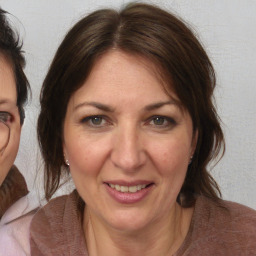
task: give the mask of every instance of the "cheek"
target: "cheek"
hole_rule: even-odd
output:
[[[152,157],[153,162],[160,177],[159,184],[161,184],[162,197],[163,201],[161,204],[168,207],[173,204],[177,197],[180,191],[185,178],[187,172],[188,164],[187,160],[190,153],[190,149],[189,144],[185,143],[183,144],[178,141],[169,141],[169,143],[165,142],[166,143],[159,143],[159,145],[155,145],[154,157]]]
[[[187,168],[187,159],[189,158],[190,150],[190,144],[181,140],[177,139],[165,139],[167,140],[157,142],[151,145],[149,154],[151,155],[151,158],[155,165],[157,165],[160,172],[167,172],[166,175],[171,174],[176,171],[179,172],[184,169],[186,170]]]
[[[19,146],[20,141],[21,127],[17,125],[16,127],[11,128],[10,139],[6,149],[6,154],[10,156],[13,160],[13,162],[17,154]]]
[[[15,128],[14,127],[11,131],[9,142],[6,148],[0,157],[0,172],[1,172],[0,176],[1,176],[0,180],[0,184],[2,183],[11,167],[14,163],[18,150],[19,147],[20,137],[21,128],[19,127]]]
[[[93,140],[88,138],[89,137],[83,138],[81,135],[80,138],[75,140],[71,138],[68,141],[65,146],[65,151],[70,164],[71,171],[85,175],[94,175],[99,172],[104,161],[107,155],[107,146],[106,148],[107,143],[103,141],[99,142]]]

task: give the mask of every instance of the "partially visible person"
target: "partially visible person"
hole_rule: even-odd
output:
[[[29,255],[28,230],[29,223],[32,217],[34,206],[28,195],[28,189],[24,178],[17,168],[14,163],[18,150],[19,146],[21,130],[25,118],[24,109],[24,105],[27,101],[28,93],[30,89],[28,81],[24,72],[25,60],[21,48],[22,46],[18,36],[11,27],[6,17],[7,13],[0,8],[0,256],[17,255]]]
[[[145,255],[149,256],[190,255],[256,255],[256,212],[252,209],[235,203],[221,200],[218,185],[208,171],[208,163],[224,153],[224,138],[220,123],[213,101],[213,94],[216,83],[214,69],[204,49],[191,30],[179,18],[157,7],[145,4],[130,4],[120,11],[109,9],[98,10],[81,19],[67,34],[57,51],[43,84],[40,101],[41,109],[38,121],[38,137],[45,164],[45,178],[46,198],[50,199],[59,186],[61,176],[70,173],[77,189],[72,193],[52,200],[34,216],[31,226],[31,255],[73,255],[96,256]]]

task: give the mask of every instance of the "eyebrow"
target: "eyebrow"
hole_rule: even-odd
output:
[[[96,102],[84,102],[75,106],[74,110],[76,110],[82,107],[87,106],[91,106],[97,108],[106,112],[114,112],[115,110],[114,108],[104,104]],[[144,109],[146,111],[150,111],[161,108],[162,107],[166,105],[175,105],[179,106],[179,105],[176,101],[172,100],[168,100],[170,101],[160,102],[155,103],[145,106]]]
[[[150,111],[161,108],[162,107],[166,105],[174,105],[179,106],[179,105],[176,101],[172,100],[168,101],[162,102],[158,102],[153,104],[148,105],[144,108],[146,111]]]
[[[101,110],[108,112],[114,112],[114,108],[111,107],[104,104],[103,104],[96,102],[84,102],[75,106],[74,110],[76,110],[82,107],[87,106],[92,106]]]

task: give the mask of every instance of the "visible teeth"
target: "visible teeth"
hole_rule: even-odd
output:
[[[121,192],[128,192],[129,188],[126,186],[121,186]]]
[[[129,192],[132,192],[133,193],[137,191],[137,186],[130,186],[129,188]]]
[[[115,185],[114,188],[118,191],[122,190],[121,189],[119,185]]]
[[[144,183],[142,186],[142,184],[134,186],[123,186],[111,184],[109,184],[110,187],[118,191],[125,193],[130,192],[130,193],[134,193],[141,190],[142,188],[143,190],[146,186]]]

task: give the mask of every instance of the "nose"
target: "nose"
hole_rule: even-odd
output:
[[[139,133],[135,127],[134,128],[130,127],[125,129],[120,128],[114,136],[113,141],[114,141],[111,155],[111,159],[114,165],[123,171],[127,171],[131,172],[136,171],[144,165],[146,161],[146,153],[144,149],[141,137]]]

